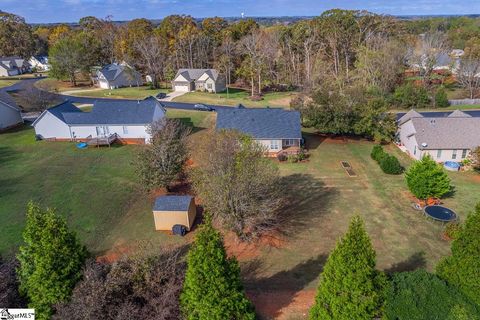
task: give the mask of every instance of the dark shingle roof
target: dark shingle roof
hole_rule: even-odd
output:
[[[1,91],[0,89],[0,104],[9,107],[18,111],[21,111],[14,99],[5,91]]]
[[[175,77],[175,79],[180,75],[181,75],[188,81],[195,81],[199,79],[206,72],[208,76],[215,81],[218,77],[219,73],[216,69],[179,69]]]
[[[113,63],[111,64],[106,65],[101,69],[98,71],[103,74],[105,78],[109,81],[112,81],[116,79],[121,73],[125,71],[126,68],[130,68],[128,66],[120,65],[122,64]]]
[[[191,196],[183,196],[169,195],[164,196],[156,197],[155,203],[153,209],[155,211],[187,211],[193,197]]]
[[[63,113],[63,116],[67,124],[76,125],[95,125],[100,124],[105,125],[148,124],[153,122],[155,111],[165,113],[159,102],[154,97],[150,97],[143,100],[137,101],[109,101],[97,100],[94,104],[93,108],[91,112],[81,112]]]
[[[70,102],[66,101],[62,103],[48,109],[46,110],[49,112],[59,119],[64,122],[66,122],[64,116],[65,113],[79,113],[79,114],[83,113],[82,111]]]
[[[217,109],[217,122],[216,126],[217,130],[222,129],[233,129],[249,135],[256,139],[301,139],[301,128],[300,113],[297,111],[288,111],[281,109],[273,109],[269,108],[259,109],[238,109]]]

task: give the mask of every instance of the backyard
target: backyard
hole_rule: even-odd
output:
[[[305,136],[311,156],[306,163],[279,163],[285,192],[291,200],[284,212],[286,219],[282,232],[253,245],[241,245],[226,233],[226,244],[230,254],[238,256],[248,294],[253,300],[262,318],[303,319],[314,297],[319,274],[325,261],[335,242],[346,231],[350,218],[355,214],[362,215],[377,253],[377,268],[389,271],[407,270],[422,267],[432,270],[438,260],[449,252],[449,243],[441,239],[442,226],[425,218],[410,207],[411,199],[402,175],[394,176],[385,175],[370,157],[372,142],[324,137],[305,131]],[[136,180],[132,165],[138,146],[121,146],[109,148],[78,150],[70,143],[35,142],[32,128],[25,128],[0,135],[0,214],[3,221],[9,221],[0,226],[0,252],[4,254],[20,244],[26,203],[31,199],[55,208],[68,219],[70,225],[93,254],[100,255],[114,251],[131,250],[138,245],[156,247],[166,245],[178,245],[191,241],[195,232],[182,239],[153,230],[151,207],[154,196],[146,194]],[[449,173],[455,187],[454,197],[445,199],[445,205],[457,211],[461,221],[480,199],[480,175],[473,173]],[[167,116],[181,119],[196,128],[191,137],[193,146],[204,138],[205,129],[213,124],[214,113],[170,110]],[[394,146],[387,146],[386,150],[398,156],[405,167],[412,161]],[[339,161],[349,161],[358,177],[348,177]]]

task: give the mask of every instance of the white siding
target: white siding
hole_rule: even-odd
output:
[[[415,137],[415,130],[411,120],[409,120],[400,126],[399,131],[399,136],[401,144],[405,147],[408,152],[410,156],[416,159],[421,159],[422,155]]]
[[[263,139],[261,140],[255,140],[259,143],[264,146],[267,152],[278,152],[282,150],[282,140],[280,139],[275,139],[269,140]],[[277,148],[272,148],[275,147]]]
[[[45,139],[49,138],[66,139],[71,139],[70,131],[68,125],[67,125],[49,112],[46,111],[37,122],[34,126],[36,134],[41,136]]]
[[[150,137],[146,130],[148,127],[139,125],[133,126],[126,126],[124,131],[124,126],[112,125],[98,125],[98,127],[108,127],[108,134],[117,134],[121,138],[126,138],[124,139],[133,138],[143,138],[148,141]],[[97,125],[90,125],[88,126],[71,126],[71,131],[77,139],[84,139],[88,137],[88,136],[97,137]]]
[[[0,130],[13,126],[19,123],[24,122],[22,120],[20,111],[14,109],[10,107],[0,104]]]
[[[455,159],[453,158],[454,150],[447,150],[443,149],[439,154],[439,150],[425,150],[423,151],[423,155],[429,154],[435,161],[440,162],[451,161],[460,162],[466,158],[470,154],[470,150],[467,150],[465,158],[462,158],[463,153],[463,149],[460,149],[456,150],[456,155]]]

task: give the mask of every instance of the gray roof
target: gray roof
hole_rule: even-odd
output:
[[[69,101],[65,101],[65,102],[59,104],[55,106],[48,109],[46,110],[49,112],[59,119],[63,122],[66,122],[64,115],[67,113],[83,113],[83,111],[78,108]]]
[[[97,72],[104,74],[103,75],[108,81],[112,81],[114,80],[123,72],[128,68],[130,68],[131,67],[125,65],[114,63],[106,65]],[[132,69],[132,71],[136,73],[136,71]]]
[[[422,115],[413,109],[411,109],[406,113],[401,116],[398,120],[398,123],[401,124],[402,124],[414,117],[422,117]]]
[[[425,117],[420,118],[412,118],[411,120],[415,130],[415,138],[421,149],[471,149],[480,146],[480,117],[446,117],[441,118]],[[425,148],[422,144],[426,144]]]
[[[191,202],[194,197],[186,195],[181,196],[175,195],[167,195],[165,196],[161,196],[156,198],[154,206],[152,211],[188,211]]]
[[[21,111],[21,109],[20,109],[15,101],[6,91],[0,90],[0,105],[3,105],[11,108],[18,111]]]
[[[0,66],[4,67],[5,69],[9,70],[17,68],[21,68],[25,66],[25,59],[22,58],[17,56],[13,56],[9,57],[0,57]]]
[[[207,73],[209,77],[215,81],[217,80],[219,74],[217,70],[215,69],[179,69],[174,79],[175,79],[180,75],[182,75],[188,81],[195,81],[199,79],[204,73]]]
[[[100,124],[105,125],[142,125],[152,123],[156,112],[160,112],[165,115],[165,112],[160,103],[153,97],[150,97],[143,100],[135,101],[131,100],[121,101],[107,101],[99,100],[95,101],[93,108],[90,112],[68,112],[62,113],[66,123],[72,125],[96,125]]]
[[[471,118],[472,116],[464,112],[459,110],[456,110],[449,115],[447,116],[450,118]]]
[[[216,126],[217,130],[222,129],[233,129],[249,135],[256,139],[301,139],[301,128],[300,113],[297,111],[288,111],[281,109],[264,108],[260,109],[241,109],[217,109],[217,122]]]

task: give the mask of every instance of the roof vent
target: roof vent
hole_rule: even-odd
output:
[[[436,124],[436,120],[435,119],[431,119],[430,122],[433,126],[434,125]]]
[[[425,148],[429,145],[428,144],[424,142],[424,143],[421,144],[422,147]]]

